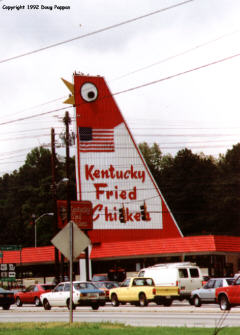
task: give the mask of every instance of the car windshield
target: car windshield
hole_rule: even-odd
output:
[[[8,293],[11,292],[7,290],[0,287],[0,292],[3,293]]]
[[[153,286],[154,284],[153,285],[153,280],[150,278],[137,278],[139,279],[135,279],[133,282],[133,286]]]
[[[74,287],[76,290],[87,289],[96,289],[96,286],[91,283],[86,283],[82,282],[84,283],[74,283]]]
[[[234,278],[229,278],[231,279],[226,279],[226,280],[228,284],[228,285],[232,285],[234,280]]]
[[[105,288],[109,289],[120,286],[116,283],[112,282],[94,282],[95,283],[93,284],[99,288]]]
[[[105,275],[94,275],[92,280],[95,281],[100,281],[108,279],[107,278],[107,276]]]

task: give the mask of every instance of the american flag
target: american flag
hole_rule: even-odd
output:
[[[94,129],[90,127],[79,127],[79,148],[81,152],[114,152],[114,131],[111,129]]]

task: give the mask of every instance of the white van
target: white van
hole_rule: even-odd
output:
[[[202,287],[203,281],[203,277],[200,269],[195,263],[187,262],[181,262],[177,263],[169,263],[157,264],[153,266],[142,269],[140,271],[138,274],[139,277],[150,277],[154,279],[156,286],[178,286],[180,293],[180,299],[188,299],[190,302],[190,298],[192,290]]]

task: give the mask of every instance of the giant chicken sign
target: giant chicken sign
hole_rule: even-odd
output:
[[[75,105],[76,111],[76,127],[77,131],[76,152],[77,200],[87,200],[93,203],[93,230],[89,232],[92,242],[99,242],[109,240],[127,240],[162,237],[181,237],[181,233],[162,196],[140,152],[123,117],[106,83],[104,78],[74,74],[74,85],[64,80],[73,95],[64,102]]]

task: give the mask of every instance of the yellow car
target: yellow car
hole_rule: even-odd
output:
[[[132,277],[126,279],[121,285],[120,287],[115,288],[111,289],[109,293],[109,297],[113,306],[119,306],[120,303],[124,304],[128,302],[132,304],[138,305],[144,307],[142,306],[147,306],[149,302],[156,302],[158,305],[160,301],[165,305],[170,305],[173,299],[173,296],[178,296],[179,292],[178,287],[156,287],[154,282],[152,278],[138,277]]]

